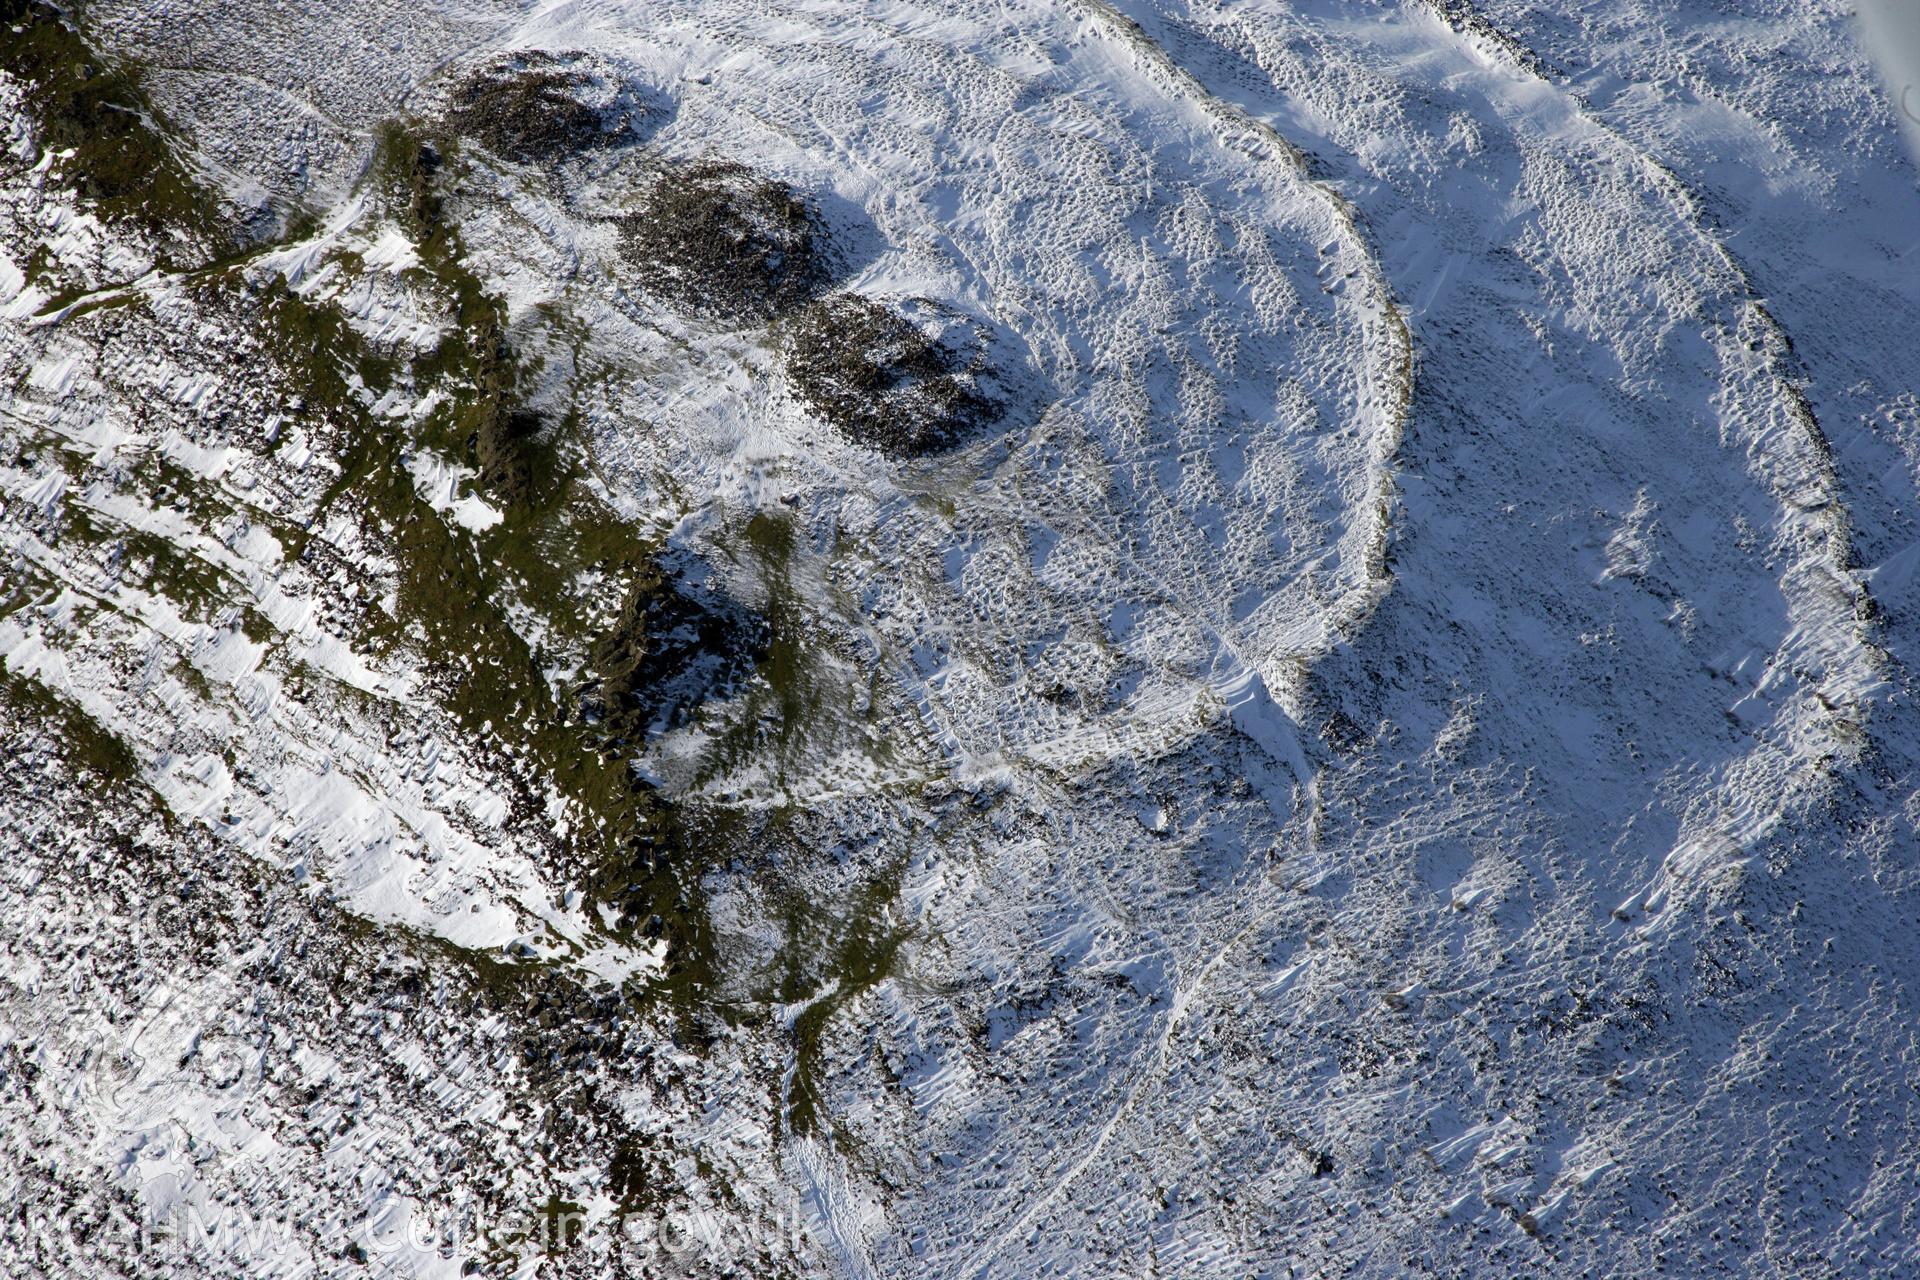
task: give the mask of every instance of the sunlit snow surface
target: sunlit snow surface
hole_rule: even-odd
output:
[[[804,813],[801,878],[828,915],[880,864],[907,867],[887,916],[907,932],[892,976],[837,1008],[820,1051],[821,1131],[793,1129],[794,1006],[770,1005],[707,1060],[667,1045],[630,1111],[704,1151],[667,1264],[694,1272],[777,1230],[790,1268],[843,1276],[1584,1274],[1889,1275],[1920,1266],[1917,744],[1909,663],[1920,653],[1920,196],[1889,97],[1842,6],[1783,2],[1709,14],[1644,3],[779,4],[698,1],[545,6],[89,7],[97,38],[153,64],[152,86],[222,183],[310,205],[312,234],[253,262],[382,338],[429,348],[440,324],[396,282],[411,251],[353,192],[371,132],[498,48],[593,49],[668,105],[642,145],[583,162],[559,185],[499,165],[459,214],[471,262],[517,316],[568,316],[598,476],[610,500],[751,605],[773,588],[740,536],[756,512],[792,513],[798,551],[783,571],[816,622],[825,707],[796,742],[714,771],[699,723],[653,740],[646,774],[718,805]],[[0,620],[0,655],[126,738],[192,847],[326,887],[348,912],[469,947],[554,958],[617,981],[660,960],[609,942],[506,818],[499,760],[435,709],[411,670],[343,639],[341,585],[380,568],[344,527],[313,564],[287,558],[264,515],[300,519],[339,466],[223,366],[190,291],[14,165],[0,235],[0,566],[60,585]],[[138,952],[161,997],[61,994],[85,902],[52,909],[26,873],[5,880],[4,1110],[11,1175],[113,1185],[165,1216],[172,1198],[320,1224],[225,1257],[234,1274],[356,1273],[348,1236],[485,1187],[486,1162],[423,1174],[404,1143],[315,1146],[264,1138],[295,1096],[257,1070],[207,1084],[186,1048],[243,1003],[249,938],[226,970]],[[714,328],[624,283],[606,222],[668,160],[747,163],[814,197],[844,254],[842,288],[939,303],[983,326],[1005,416],[948,453],[902,463],[847,445],[786,390],[777,332]],[[400,1054],[417,1085],[378,1095],[414,1145],[516,1084],[493,1057],[435,1070],[442,1043],[406,1025],[329,1044],[319,1024],[288,1032],[312,1077],[352,1081]],[[231,613],[197,621],[71,551],[52,515],[75,504],[173,543],[245,589]],[[75,328],[23,274],[41,245],[98,288],[143,292],[170,355]],[[154,452],[262,519],[202,528],[191,504],[130,506],[111,468]],[[750,849],[708,883],[747,970],[777,941]],[[472,531],[500,522],[459,462],[419,452],[409,474],[442,518]],[[0,795],[0,844],[94,839],[39,791]],[[601,1172],[530,1154],[528,1182],[604,1209]],[[401,1274],[458,1273],[460,1258],[409,1247],[380,1255]],[[604,1275],[616,1241],[528,1264]],[[367,413],[402,425],[424,406],[376,402]],[[141,1062],[98,1084],[108,1050]]]

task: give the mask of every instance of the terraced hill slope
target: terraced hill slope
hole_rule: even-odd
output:
[[[2,1245],[37,1275],[1888,1275],[1916,1265],[1916,867],[1920,195],[1889,96],[1838,5],[1781,0],[1730,16],[1649,4],[1390,2],[735,3],[51,5],[0,2],[0,976],[0,1162],[15,1205]]]

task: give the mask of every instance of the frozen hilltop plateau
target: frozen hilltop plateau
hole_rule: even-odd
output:
[[[9,1280],[693,1280],[1920,1279],[1920,7],[1876,0],[0,0],[0,1275]]]

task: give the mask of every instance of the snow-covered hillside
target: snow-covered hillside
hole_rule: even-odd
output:
[[[1919,1268],[1920,716],[1920,190],[1890,94],[1842,6],[1411,0],[448,4],[93,1],[74,12],[0,3],[0,914],[0,1157],[23,1274],[1084,1276],[1891,1275]]]

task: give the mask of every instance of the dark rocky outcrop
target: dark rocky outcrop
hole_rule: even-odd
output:
[[[708,317],[747,326],[762,324],[810,300],[826,283],[830,274],[828,234],[816,206],[781,182],[761,177],[746,167],[728,162],[705,162],[672,168],[658,179],[635,211],[621,218],[623,252],[649,291]]]
[[[899,456],[919,455],[951,444],[993,416],[997,408],[979,385],[982,361],[977,336],[925,304],[913,304],[920,316],[857,294],[838,294],[815,301],[796,317],[786,352],[787,377],[796,396],[855,444]]]

